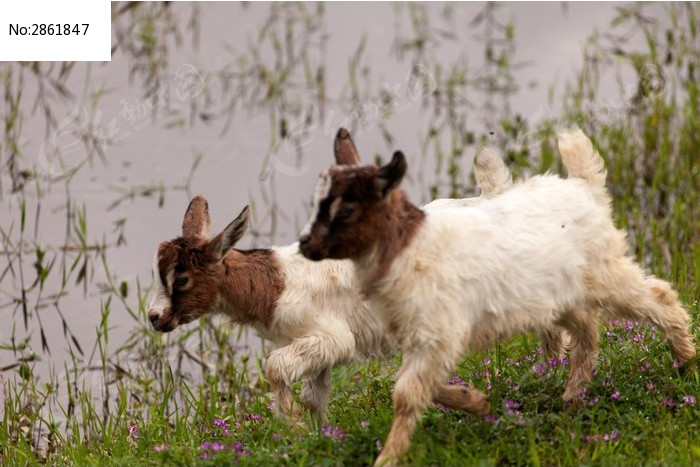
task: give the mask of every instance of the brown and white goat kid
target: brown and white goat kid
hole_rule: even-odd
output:
[[[389,355],[390,349],[380,319],[362,302],[351,261],[310,262],[299,254],[298,244],[266,249],[242,250],[233,247],[247,229],[249,213],[248,207],[218,235],[209,240],[210,219],[207,201],[198,195],[191,202],[184,217],[181,237],[161,243],[155,256],[153,268],[155,288],[148,315],[155,330],[168,332],[207,313],[220,312],[229,316],[237,323],[253,326],[261,335],[275,345],[266,362],[266,377],[273,389],[277,408],[283,416],[292,416],[292,384],[302,380],[301,401],[318,418],[324,420],[329,398],[330,372],[333,367],[356,359]],[[443,383],[435,390],[435,400],[447,406],[480,414],[488,413],[489,405],[483,393]],[[510,174],[496,152],[477,155],[475,170],[477,180],[485,186],[484,195],[506,188],[510,181]],[[349,133],[341,128],[335,140],[335,156],[337,164],[358,164],[360,160]]]
[[[374,465],[394,462],[407,451],[414,428],[423,408],[430,402],[463,353],[472,348],[483,348],[516,333],[560,326],[567,330],[571,339],[570,374],[563,397],[567,402],[579,397],[583,382],[590,380],[598,351],[598,315],[602,311],[617,317],[651,322],[664,334],[675,357],[686,363],[697,353],[688,330],[689,318],[669,283],[648,275],[626,254],[628,247],[624,234],[613,226],[604,163],[585,134],[578,129],[558,135],[559,152],[570,176],[567,180],[554,175],[537,176],[515,185],[504,193],[469,207],[422,210],[412,205],[398,186],[407,169],[404,156],[397,152],[387,166],[332,167],[321,175],[315,196],[318,201],[317,214],[308,233],[300,238],[301,253],[312,260],[352,258],[357,277],[371,306],[404,356],[393,394],[395,418],[383,450]],[[343,213],[344,222],[334,222],[334,213]]]

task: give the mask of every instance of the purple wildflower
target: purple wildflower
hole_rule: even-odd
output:
[[[533,365],[530,369],[539,376],[541,376],[545,373],[546,369],[546,365],[544,363],[540,363]]]
[[[619,400],[620,398],[620,393],[617,391],[615,391],[610,397],[610,399],[615,400]]]
[[[630,331],[633,329],[633,323],[629,321],[626,321],[625,326],[625,330],[629,332]]]
[[[696,402],[696,396],[690,395],[686,396],[684,396],[684,403],[687,405],[694,405]]]
[[[651,363],[647,361],[648,362],[644,362],[640,367],[640,370],[643,371],[645,371],[651,367]]]
[[[559,362],[557,358],[549,358],[548,360],[550,368],[551,367],[555,367],[558,363]]]
[[[674,407],[675,403],[672,398],[663,398],[661,402],[662,402],[663,405],[670,407]]]
[[[213,425],[219,428],[224,431],[228,431],[229,429],[229,425],[227,421],[223,419],[216,419],[216,418],[212,420]]]
[[[680,361],[674,359],[671,366],[672,369],[677,369],[682,367],[683,365],[684,364]]]
[[[588,406],[593,406],[599,401],[599,397],[598,396],[594,396],[591,400],[587,402]]]
[[[279,433],[274,433],[272,436],[273,440],[280,440],[284,438],[284,435],[283,435]]]
[[[260,414],[253,413],[249,413],[246,418],[250,421],[257,421],[262,420],[263,416]]]
[[[456,374],[455,374],[447,380],[448,384],[459,384],[463,386],[467,385],[465,381],[460,377]]]
[[[249,456],[249,451],[243,449],[243,445],[241,442],[237,442],[234,444],[225,444],[225,445],[221,442],[214,442],[206,441],[199,445],[202,452],[203,451],[200,455],[200,459],[207,459],[209,455],[217,452],[225,450],[230,451],[235,451],[237,455],[245,454]]]
[[[567,357],[563,357],[560,362],[561,364],[561,365],[565,366],[569,364],[569,358]]]
[[[489,414],[484,416],[484,420],[488,422],[493,424],[494,426],[498,424],[499,422],[498,418],[493,415]]]
[[[336,428],[330,425],[323,425],[321,430],[323,435],[330,438],[334,441],[338,441],[345,442],[345,435],[344,430],[341,426]]]
[[[608,380],[604,380],[601,384],[605,387],[610,387],[614,385],[614,380],[612,379],[606,379]]]
[[[132,441],[138,441],[140,438],[140,434],[138,428],[134,425],[130,425],[129,428],[129,432],[128,439]]]
[[[158,445],[154,445],[152,448],[154,452],[161,452],[170,450],[170,445],[165,444],[162,444]]]
[[[618,432],[615,430],[614,429],[611,433],[603,435],[603,439],[606,441],[614,441],[616,440],[618,436]]]
[[[654,383],[650,381],[649,381],[646,386],[647,390],[653,390],[655,387]]]
[[[268,410],[275,410],[276,406],[276,401],[272,400],[270,403],[267,407]]]
[[[240,455],[244,453],[243,446],[242,442],[238,441],[232,446],[233,450],[235,450],[236,455],[240,456]]]
[[[487,366],[490,364],[491,360],[489,358],[485,358],[483,361],[483,363],[486,367]]]
[[[383,444],[382,444],[381,440],[377,439],[375,443],[375,444],[377,448],[377,452],[381,452],[383,448]]]
[[[451,410],[442,404],[440,403],[433,403],[433,406],[445,413],[449,413]]]
[[[364,420],[360,422],[360,427],[363,429],[367,428],[370,424],[369,421],[364,421]]]
[[[518,410],[520,406],[518,402],[513,400],[506,400],[505,402],[505,406],[507,410],[507,414],[510,415],[516,415],[520,414]]]

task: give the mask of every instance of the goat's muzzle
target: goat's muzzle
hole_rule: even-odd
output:
[[[311,246],[311,239],[310,235],[305,235],[299,238],[299,249],[303,256],[310,260],[315,261],[319,261],[325,258],[323,256],[319,249],[314,250]]]

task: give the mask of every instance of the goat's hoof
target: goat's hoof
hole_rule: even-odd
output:
[[[700,370],[700,366],[698,362],[699,360],[695,355],[694,357],[684,362],[683,363],[679,370],[681,375],[686,379],[690,378],[691,379],[695,377]]]
[[[380,454],[375,461],[374,466],[375,467],[393,467],[397,465],[398,463],[396,458],[394,457],[385,456],[381,454]]]
[[[582,396],[585,396],[585,388],[579,387],[571,389],[567,388],[564,393],[562,397],[563,402],[565,408],[574,408],[580,406],[582,403]]]
[[[473,403],[471,411],[474,415],[481,417],[488,415],[490,412],[490,402],[488,396],[484,393],[480,391],[476,390],[472,390]]]
[[[293,421],[290,425],[290,432],[294,434],[303,434],[308,432],[309,430],[308,424],[306,422],[297,419]]]

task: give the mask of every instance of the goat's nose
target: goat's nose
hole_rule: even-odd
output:
[[[309,243],[310,239],[310,235],[308,234],[301,236],[299,240],[300,247],[304,247],[305,246]]]
[[[158,319],[159,319],[159,315],[156,313],[150,313],[149,311],[148,316],[148,317],[152,325],[155,325]]]

